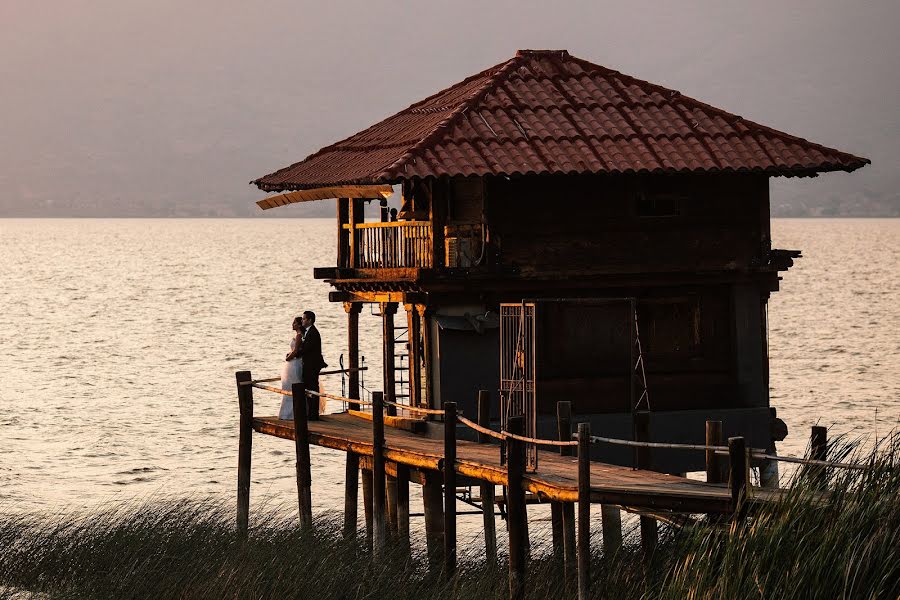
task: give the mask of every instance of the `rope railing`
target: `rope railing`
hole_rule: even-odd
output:
[[[367,371],[369,367],[362,367],[358,368],[352,368],[323,371],[319,373],[320,376],[327,375],[331,375],[354,372]],[[268,383],[281,380],[281,377],[272,377],[242,382],[241,381],[240,386],[252,386],[258,383]]]
[[[725,456],[729,454],[727,446],[636,441],[598,436],[590,436],[590,442],[635,447],[697,451],[711,451],[718,455]],[[456,420],[473,430],[499,440],[512,439],[537,445],[554,447],[577,446],[577,434],[573,434],[573,440],[564,441],[526,437],[503,430],[497,431],[481,426],[460,414],[456,414]],[[777,461],[812,466],[839,468],[854,470],[867,470],[869,466],[857,464],[769,454],[762,449],[750,448],[747,455],[752,459]],[[384,400],[382,404],[415,413],[444,416],[445,410],[410,406]],[[322,397],[344,403],[371,406],[373,402],[307,390],[309,396]],[[266,385],[262,383],[281,379],[279,378],[248,381],[241,383],[285,396],[292,396],[291,391]]]

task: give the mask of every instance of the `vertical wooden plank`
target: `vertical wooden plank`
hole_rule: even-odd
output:
[[[345,499],[344,512],[343,535],[345,539],[355,538],[357,530],[358,508],[358,493],[359,485],[358,481],[359,471],[359,458],[356,453],[348,451],[346,456],[345,475]]]
[[[728,439],[729,463],[729,485],[735,522],[744,519],[746,512],[746,506],[745,499],[748,468],[745,439],[741,437],[732,437]]]
[[[722,483],[724,479],[723,474],[722,463],[715,451],[707,449],[705,452],[706,464],[706,478],[708,483]],[[706,446],[723,446],[722,427],[722,422],[718,421],[706,420]]]
[[[587,600],[590,596],[590,436],[590,423],[583,422],[578,424],[578,537],[577,552],[578,574],[578,600]]]
[[[386,477],[386,497],[387,529],[391,537],[396,537],[398,530],[398,482],[396,477],[388,474]]]
[[[432,572],[437,572],[441,568],[444,539],[444,524],[442,490],[442,479],[438,473],[431,471],[424,471],[425,481],[423,487],[423,501],[427,551]]]
[[[383,555],[386,546],[385,483],[383,392],[372,392],[373,428],[373,552],[377,559]]]
[[[621,510],[615,506],[604,504],[601,507],[601,520],[604,552],[605,556],[610,557],[615,555],[622,548],[622,527]]]
[[[350,268],[359,268],[361,261],[361,255],[359,245],[359,234],[356,226],[364,222],[364,200],[360,198],[353,198],[350,202],[350,211],[349,220],[351,228],[349,232],[349,241],[350,249],[349,254]]]
[[[562,555],[564,576],[567,586],[574,580],[576,571],[576,537],[575,510],[574,503],[560,503],[562,538]],[[563,441],[568,441],[572,439],[571,402],[567,401],[557,402],[557,412],[558,440]],[[564,456],[571,456],[573,451],[571,446],[560,446],[560,454]]]
[[[430,214],[432,242],[432,265],[436,267],[445,266],[444,237],[444,228],[446,224],[449,178],[440,178],[429,183],[431,190]]]
[[[640,528],[643,554],[645,559],[649,559],[655,551],[658,538],[658,523],[653,517],[640,516]],[[634,421],[634,437],[636,441],[650,441],[649,419],[650,415],[649,411],[635,411],[633,415]],[[635,447],[635,460],[637,469],[650,470],[652,466],[652,459],[650,448],[644,447]]]
[[[507,473],[508,485],[506,498],[507,502],[507,515],[509,546],[509,582],[510,600],[522,600],[525,596],[525,588],[527,572],[527,516],[525,504],[525,492],[523,486],[523,477],[525,469],[525,447],[523,442],[511,438],[506,441],[507,447]],[[515,416],[507,419],[507,431],[523,436],[525,429],[524,416]]]
[[[395,387],[396,383],[395,360],[395,343],[394,316],[397,310],[397,303],[393,302],[383,302],[381,307],[383,326],[383,383],[385,391],[383,396],[390,402],[395,402]],[[396,409],[388,404],[387,409],[387,414],[392,415],[396,415]]]
[[[368,469],[362,469],[362,482],[363,496],[364,514],[366,530],[366,543],[367,551],[373,553],[374,526],[373,521],[373,480],[374,480],[372,471]]]
[[[237,531],[242,538],[247,536],[249,522],[249,501],[252,447],[253,394],[251,385],[241,385],[248,382],[252,381],[251,371],[237,371],[236,377],[239,405],[239,438],[238,461],[237,496]]]
[[[296,458],[296,477],[301,530],[309,531],[312,527],[311,474],[311,466],[309,446],[307,403],[305,384],[295,382],[292,386],[292,399],[294,415],[294,435]]]
[[[337,265],[340,269],[350,266],[350,256],[349,231],[343,227],[349,223],[349,198],[339,198],[336,200],[337,210]]]
[[[410,521],[409,498],[409,478],[410,480],[409,466],[398,463],[396,480],[397,490],[397,522],[398,520],[397,533],[398,541],[404,550],[408,552],[410,548]]]
[[[495,497],[495,486],[491,483],[482,482],[480,489],[483,517],[486,558],[489,564],[497,563],[496,523],[494,511]],[[490,392],[486,390],[479,390],[477,402],[478,412],[478,424],[483,427],[490,428]],[[488,435],[479,432],[478,438],[479,443],[485,444],[490,443],[491,439]]]
[[[422,351],[420,321],[418,311],[416,306],[411,304],[406,304],[405,307],[407,314],[408,338],[409,340],[408,344],[409,383],[410,397],[409,401],[411,406],[422,406],[421,374],[422,356]]]
[[[443,462],[444,482],[444,577],[451,578],[456,572],[456,533],[457,529],[456,516],[456,408],[456,402],[444,402],[444,458]]]
[[[431,314],[426,305],[417,305],[417,309],[419,313],[422,333],[425,375],[425,383],[422,391],[423,395],[424,405],[432,408],[436,408],[435,393],[433,389],[433,371],[432,342],[431,338],[432,332]]]
[[[828,448],[827,435],[827,428],[823,426],[812,426],[811,431],[810,446],[811,458],[814,460],[819,460],[823,461],[827,460],[827,452]],[[827,474],[824,467],[816,466],[812,466],[808,470],[811,475],[814,484],[820,487],[825,487],[827,480]]]
[[[347,314],[348,348],[349,369],[347,397],[351,399],[360,399],[359,372],[360,363],[359,342],[359,317],[362,307],[362,303],[343,302],[344,309]],[[349,403],[348,408],[352,410],[359,410],[360,404]]]

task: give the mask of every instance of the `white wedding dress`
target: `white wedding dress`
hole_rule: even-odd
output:
[[[293,384],[302,382],[303,366],[303,362],[301,358],[295,358],[289,361],[285,361],[281,376],[281,389],[290,392]],[[279,419],[293,420],[293,400],[291,396],[286,395],[282,395],[282,401],[279,413]],[[291,351],[295,351],[296,342],[296,338],[291,338]]]

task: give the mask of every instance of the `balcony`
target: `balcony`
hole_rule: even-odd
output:
[[[363,223],[343,226],[348,232],[349,249],[347,266],[352,269],[387,269],[410,268],[431,268],[433,264],[433,250],[430,221],[399,221],[389,222]]]

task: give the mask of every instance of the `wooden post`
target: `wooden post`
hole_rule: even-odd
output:
[[[430,567],[433,572],[437,571],[442,563],[441,556],[444,543],[444,524],[442,500],[442,484],[440,475],[433,471],[424,471],[425,481],[423,487],[423,500],[426,537],[426,543]]]
[[[590,435],[590,423],[583,422],[578,424],[578,537],[577,552],[578,574],[578,600],[588,600],[590,592]]]
[[[251,463],[253,407],[253,394],[251,385],[241,385],[252,381],[251,371],[237,371],[236,377],[239,405],[239,435],[237,497],[237,529],[240,536],[246,537],[248,532],[249,518],[249,502]]]
[[[397,490],[397,532],[398,540],[404,550],[409,551],[410,545],[410,522],[409,499],[409,466],[407,465],[398,463],[396,480]]]
[[[483,517],[486,557],[489,564],[495,564],[497,559],[496,524],[494,512],[495,492],[495,486],[491,483],[482,482],[480,489]],[[478,424],[486,428],[490,428],[490,392],[486,390],[479,390],[477,402],[478,412]],[[490,442],[490,438],[487,434],[479,433],[478,438],[479,443],[485,444]]]
[[[364,222],[364,199],[360,198],[354,198],[350,200],[350,211],[349,220],[350,224],[349,239],[349,267],[354,269],[359,267],[359,250],[358,233],[356,226],[360,223]]]
[[[373,553],[373,548],[374,529],[373,524],[373,474],[371,470],[367,469],[362,469],[362,483],[364,512],[366,531],[366,545],[368,552]]]
[[[522,600],[525,596],[525,590],[527,562],[527,516],[525,504],[525,491],[523,487],[523,477],[525,469],[525,447],[523,442],[511,438],[506,440],[507,446],[507,476],[508,480],[507,497],[507,515],[509,546],[509,580],[511,600]],[[524,435],[524,416],[515,416],[507,419],[507,430],[513,434]]]
[[[732,437],[728,439],[729,463],[729,489],[731,493],[732,506],[734,514],[734,520],[739,521],[743,519],[746,513],[746,503],[744,502],[746,493],[747,473],[748,465],[747,461],[745,439],[741,437]]]
[[[381,306],[383,325],[383,374],[384,398],[390,402],[395,402],[395,385],[396,374],[395,369],[394,316],[397,310],[397,303],[393,302],[383,302]],[[392,415],[396,415],[396,410],[394,406],[387,405],[387,414]]]
[[[362,307],[362,303],[354,302],[345,302],[343,305],[347,315],[348,349],[349,368],[348,379],[349,388],[347,392],[349,399],[360,399],[359,373],[358,369],[360,368],[359,338],[358,332],[359,326],[359,317]],[[361,405],[349,402],[348,407],[351,410],[359,410]]]
[[[655,550],[658,538],[658,522],[652,517],[640,516],[640,525],[642,548],[645,559],[649,559]],[[649,411],[636,411],[634,415],[634,437],[636,441],[650,442],[649,420],[650,415]],[[650,470],[653,463],[649,447],[635,447],[635,453],[636,469]]]
[[[422,364],[422,352],[420,320],[418,311],[416,305],[406,304],[408,332],[408,352],[409,374],[410,405],[415,406],[422,406],[421,368]]]
[[[563,562],[564,576],[567,586],[575,579],[577,562],[576,553],[576,536],[575,503],[560,503],[561,511],[562,530]],[[572,441],[571,405],[570,401],[562,401],[557,403],[558,438],[562,441]],[[560,446],[560,452],[561,456],[572,456],[574,452],[571,446]]]
[[[706,478],[708,483],[722,483],[724,479],[722,471],[721,461],[715,451],[707,449],[705,452],[706,464]],[[722,435],[722,422],[718,421],[706,420],[706,446],[721,446],[723,438]]]
[[[610,557],[617,553],[622,548],[622,530],[621,511],[618,507],[605,504],[601,504],[601,520],[604,552],[605,556]]]
[[[383,392],[373,392],[372,397],[373,407],[373,484],[372,488],[373,496],[373,551],[376,558],[380,558],[384,552],[386,544],[385,501],[385,470],[384,447]]]
[[[827,438],[827,428],[823,426],[813,426],[811,430],[810,448],[811,458],[814,460],[819,460],[823,461],[827,460],[827,451],[828,447]],[[827,480],[827,474],[825,468],[820,466],[814,466],[807,471],[812,474],[812,479],[815,485],[821,487],[825,487]]]
[[[386,507],[387,529],[391,537],[395,537],[398,532],[398,482],[396,477],[392,475],[386,474]]]
[[[456,458],[456,402],[445,402],[443,406],[444,414],[444,459],[443,464],[444,478],[444,575],[449,579],[455,574],[456,566],[456,525],[456,472],[455,468]]]
[[[551,501],[551,520],[552,542],[553,557],[560,565],[564,565],[564,539],[563,514],[562,503],[557,501]],[[564,423],[563,420],[571,417],[570,403],[566,403],[569,407],[563,408],[563,402],[557,402],[557,418],[558,440],[565,441],[571,437],[571,422]],[[565,455],[564,451],[566,447],[560,446],[560,454]],[[569,428],[568,432],[565,430]]]
[[[344,512],[343,535],[345,539],[355,538],[357,532],[359,475],[359,457],[355,452],[348,451],[346,456],[345,479],[345,499]]]
[[[350,223],[350,202],[349,198],[339,198],[336,200],[337,206],[337,267],[342,268],[347,268],[350,264],[350,255],[349,230],[345,229],[344,225]]]
[[[310,459],[306,389],[303,383],[293,383],[292,388],[292,399],[294,415],[294,434],[296,458],[296,476],[301,529],[307,531],[312,528],[311,479],[311,463]]]
[[[432,342],[430,338],[432,331],[430,313],[425,305],[417,305],[422,333],[425,376],[424,388],[422,390],[422,402],[423,406],[432,407],[436,406],[433,387],[433,364],[431,352]]]

